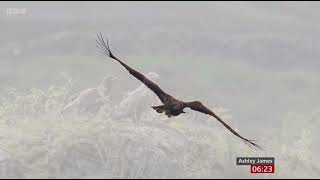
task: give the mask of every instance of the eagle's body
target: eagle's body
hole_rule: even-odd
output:
[[[241,139],[247,144],[251,147],[251,146],[262,149],[259,145],[254,143],[253,140],[250,140],[243,137],[238,133],[234,130],[212,111],[205,106],[199,101],[187,102],[182,101],[177,99],[165,92],[156,84],[139,72],[135,70],[123,62],[113,55],[110,49],[108,42],[108,40],[106,44],[105,41],[100,33],[100,37],[98,34],[98,38],[97,42],[99,46],[96,46],[105,54],[111,58],[119,62],[122,66],[128,70],[128,72],[143,83],[151,90],[156,94],[163,104],[163,105],[151,107],[159,113],[165,113],[168,117],[180,115],[182,113],[186,113],[182,110],[187,107],[191,108],[191,109],[214,117],[221,123],[230,131],[235,135]]]
[[[159,106],[153,106],[152,108],[156,110],[158,113],[162,113],[165,112],[165,114],[169,117],[173,116],[177,116],[181,114],[182,113],[186,113],[183,110],[186,106],[184,102],[176,99],[169,95],[168,95],[163,98],[165,100],[161,101],[163,102],[163,105]]]

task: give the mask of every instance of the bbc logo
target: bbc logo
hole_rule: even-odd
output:
[[[9,16],[26,15],[27,11],[26,8],[6,8],[6,15]]]

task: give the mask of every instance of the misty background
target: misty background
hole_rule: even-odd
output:
[[[27,2],[0,2],[0,89],[1,99],[0,118],[1,122],[0,143],[6,158],[2,158],[0,177],[74,177],[175,178],[296,178],[300,177],[311,178],[319,177],[320,172],[319,159],[319,134],[318,130],[320,110],[319,96],[320,82],[320,50],[320,31],[319,14],[320,3],[316,2]],[[134,78],[119,64],[101,54],[96,47],[96,34],[101,32],[108,39],[113,53],[133,68],[143,73],[156,72],[161,78],[156,82],[163,90],[176,97],[186,101],[199,100],[212,109],[226,109],[217,114],[226,117],[225,121],[247,138],[257,140],[266,150],[256,152],[249,149],[245,144],[230,133],[214,119],[201,114],[189,113],[169,119],[174,125],[163,121],[164,115],[155,113],[150,107],[150,116],[142,117],[141,122],[150,121],[157,132],[161,134],[159,141],[165,145],[170,155],[161,155],[159,148],[152,139],[135,142],[140,137],[151,138],[148,126],[136,124],[129,120],[119,124],[119,120],[110,118],[109,122],[121,136],[111,136],[98,128],[107,126],[103,117],[88,117],[82,114],[65,117],[59,119],[54,108],[36,116],[24,108],[24,115],[18,117],[18,110],[13,111],[20,102],[17,98],[38,97],[41,93],[47,96],[64,93],[76,94],[87,88],[96,87],[107,74],[118,78],[111,83],[112,107],[120,103],[123,98],[123,94],[138,87],[141,83]],[[125,147],[136,148],[150,146],[154,147],[153,156],[145,156],[147,151],[141,151],[137,157],[128,150],[126,156],[127,160],[109,160],[113,165],[89,160],[97,152],[80,143],[73,146],[68,143],[86,137],[88,143],[94,143],[97,136],[104,140],[104,147],[116,147],[119,139],[134,141]],[[276,174],[252,176],[248,167],[236,167],[236,156],[275,156]],[[57,154],[53,153],[51,161],[47,156],[48,152],[40,150],[44,146],[41,137],[47,137],[48,132],[52,132],[51,137],[58,137],[68,145],[56,148],[57,144],[49,145]],[[146,170],[135,176],[131,173],[139,171],[129,162],[144,159],[152,159],[144,166]],[[183,149],[192,161],[171,162],[172,158],[182,154]],[[63,128],[77,132],[78,136],[56,135]],[[8,14],[8,8],[25,8],[25,14]],[[66,78],[74,83],[72,89],[52,90],[53,86],[66,88]],[[112,167],[119,167],[122,171],[111,173],[104,173]],[[88,158],[83,161],[83,155],[72,157],[80,152],[85,152]],[[167,133],[157,131],[168,127],[173,128]],[[82,160],[83,165],[74,165],[75,159]],[[121,145],[115,152],[125,151]],[[192,141],[192,145],[186,147],[184,143]],[[119,132],[121,128],[128,134],[124,135]],[[136,132],[136,127],[145,129]],[[84,173],[84,169],[91,171]],[[151,164],[156,161],[160,164]],[[15,119],[13,125],[11,119]]]

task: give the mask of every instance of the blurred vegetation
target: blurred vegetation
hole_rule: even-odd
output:
[[[194,116],[181,116],[165,120],[151,109],[143,117],[140,121],[134,122],[130,119],[123,120],[111,119],[105,109],[101,109],[98,114],[92,115],[84,113],[77,113],[61,114],[61,110],[69,96],[68,81],[63,84],[60,79],[60,85],[54,84],[44,89],[34,88],[23,91],[14,88],[8,89],[2,99],[0,109],[0,150],[2,159],[0,165],[2,169],[0,177],[29,178],[200,178],[229,178],[233,177],[246,178],[258,177],[281,178],[315,177],[319,176],[318,156],[314,156],[317,149],[318,132],[316,128],[319,124],[318,117],[320,111],[313,111],[309,114],[289,113],[280,119],[278,129],[264,130],[259,135],[259,143],[266,147],[265,151],[253,151],[238,139],[234,137],[224,128],[210,117],[200,121]],[[248,167],[237,167],[234,159],[239,156],[274,156],[276,160],[276,173],[272,175],[251,176]],[[217,113],[230,122],[227,113],[216,108]],[[152,64],[145,64],[152,68]],[[313,122],[310,125],[304,122]],[[239,130],[238,126],[234,127]]]

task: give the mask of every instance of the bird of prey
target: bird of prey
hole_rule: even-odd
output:
[[[109,46],[108,39],[105,41],[101,33],[97,35],[98,40],[97,38],[96,42],[98,43],[97,46],[104,54],[113,59],[117,61],[132,75],[143,83],[151,90],[155,93],[163,104],[159,106],[151,106],[155,111],[159,113],[165,113],[169,118],[172,116],[177,116],[181,114],[181,113],[185,113],[184,108],[189,108],[196,111],[212,116],[218,120],[221,123],[231,132],[236,136],[243,140],[250,148],[255,148],[262,149],[262,146],[259,145],[253,142],[255,141],[243,137],[227,124],[217,115],[199,101],[185,102],[177,99],[164,91],[156,84],[139,72],[129,66],[122,61],[113,54]]]

